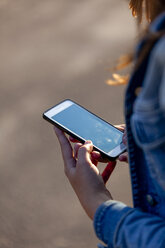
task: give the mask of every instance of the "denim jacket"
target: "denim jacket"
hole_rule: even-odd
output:
[[[127,134],[129,161],[133,196],[134,208],[129,207],[122,203],[117,201],[108,201],[104,203],[97,209],[94,220],[94,226],[96,234],[100,240],[104,242],[108,248],[165,248],[165,36],[164,36],[154,43],[151,50],[140,66],[133,74],[127,87],[125,101],[125,114]],[[150,32],[160,31],[165,29],[165,13],[163,13],[150,25]],[[147,38],[140,42],[137,51],[137,55],[146,41]]]

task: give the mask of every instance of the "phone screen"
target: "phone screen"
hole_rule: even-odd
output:
[[[93,142],[94,146],[98,148],[107,153],[114,149],[115,147],[120,145],[122,141],[122,139],[123,133],[98,117],[93,114],[82,107],[76,104],[71,102],[68,106],[62,109],[57,111],[56,114],[52,115],[51,118],[53,120],[77,135],[85,140],[90,140]]]

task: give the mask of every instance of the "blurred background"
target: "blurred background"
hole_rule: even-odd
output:
[[[0,105],[1,109],[0,134],[0,248],[78,248],[95,247],[98,241],[94,233],[92,223],[83,211],[63,172],[63,166],[59,146],[51,125],[42,119],[42,113],[48,108],[66,98],[72,99],[113,124],[119,124],[124,122],[123,111],[123,103],[125,86],[109,86],[104,82],[112,76],[108,69],[113,67],[120,55],[131,51],[135,40],[136,26],[128,8],[128,2],[124,0],[39,0],[0,0]],[[108,185],[114,198],[132,206],[129,172],[128,167],[119,163]]]

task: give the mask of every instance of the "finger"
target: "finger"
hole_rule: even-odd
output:
[[[85,144],[81,146],[78,151],[78,160],[79,164],[84,164],[84,162],[88,162],[87,163],[91,162],[91,153],[93,149],[93,145],[91,141],[87,141],[84,143]]]
[[[69,136],[69,140],[74,143],[79,143],[79,141],[71,136]]]
[[[125,124],[121,124],[119,125],[114,125],[116,128],[123,132],[124,132],[125,128]]]
[[[122,138],[123,143],[126,145],[127,145],[127,134],[125,130]]]
[[[101,159],[101,154],[97,151],[92,151],[91,156],[93,159],[97,160]]]
[[[111,175],[116,165],[116,161],[111,161],[113,162],[109,162],[102,173],[102,177],[104,182],[105,185]]]
[[[83,145],[80,143],[76,143],[74,146],[74,157],[77,158],[79,148]]]
[[[91,160],[94,165],[97,166],[100,158],[101,158],[101,154],[100,153],[96,151],[92,151],[91,156]]]
[[[128,153],[126,152],[122,154],[118,157],[118,159],[119,161],[128,163]]]
[[[73,157],[73,151],[71,146],[68,140],[63,132],[59,129],[55,127],[54,128],[54,129],[60,144],[63,158],[65,167],[66,170],[67,168],[67,170],[71,168],[76,166],[76,163],[74,158]]]
[[[102,156],[99,152],[95,151],[94,150],[91,154],[92,158],[93,156],[94,158],[95,159],[99,162],[104,163],[108,163],[109,161],[109,159],[105,157],[102,157]],[[94,152],[94,156],[93,154]],[[96,152],[96,156],[95,154]]]

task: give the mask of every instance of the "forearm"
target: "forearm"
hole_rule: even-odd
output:
[[[89,198],[87,200],[87,196],[85,200],[82,199],[82,194],[81,197],[77,193],[77,196],[80,202],[86,213],[91,220],[93,220],[95,215],[96,211],[99,207],[101,205],[105,202],[111,200],[112,198],[109,192],[107,191],[108,192],[103,192],[97,193],[97,196],[95,193],[95,196],[91,194],[89,194]]]

